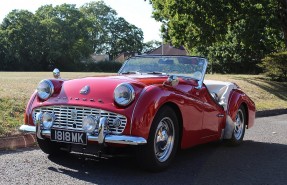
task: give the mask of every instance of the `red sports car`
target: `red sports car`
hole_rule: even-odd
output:
[[[132,148],[139,163],[148,170],[161,170],[167,167],[175,156],[177,150],[205,143],[224,139],[228,144],[237,145],[242,142],[246,128],[252,127],[255,119],[255,104],[236,84],[229,82],[204,80],[208,61],[204,58],[187,56],[158,56],[146,55],[133,57],[126,61],[116,76],[96,77],[91,77],[69,80],[59,78],[59,70],[54,70],[55,79],[45,79],[39,83],[36,91],[31,97],[26,109],[25,122],[19,129],[25,132],[35,132],[39,146],[43,152],[53,155],[72,151],[101,155],[115,151],[121,151],[125,148]]]

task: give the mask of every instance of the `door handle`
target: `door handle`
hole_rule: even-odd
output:
[[[224,117],[224,114],[217,114],[217,117]]]

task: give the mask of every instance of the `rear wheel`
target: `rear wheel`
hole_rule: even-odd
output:
[[[232,136],[232,137],[229,141],[228,139],[228,144],[235,146],[241,144],[243,140],[243,138],[245,133],[246,123],[247,122],[245,109],[243,105],[241,105],[237,112],[234,124],[234,130]]]
[[[143,167],[148,170],[153,171],[159,171],[164,169],[168,167],[175,155],[177,150],[179,138],[179,130],[177,117],[175,113],[172,108],[168,107],[162,107],[156,115],[152,124],[149,135],[148,141],[146,145],[140,147],[137,154],[138,161],[141,165]]]

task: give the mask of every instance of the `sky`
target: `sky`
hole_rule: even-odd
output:
[[[156,40],[161,41],[160,28],[161,24],[152,18],[152,7],[148,1],[140,0],[104,0],[105,4],[113,8],[118,14],[118,16],[125,18],[129,23],[133,24],[139,28],[141,28],[144,34],[144,42],[152,40]],[[2,21],[8,13],[15,9],[20,9],[27,10],[34,13],[40,6],[48,4],[52,4],[54,6],[66,3],[71,4],[75,4],[79,7],[86,3],[93,1],[93,0],[0,0],[0,21]]]

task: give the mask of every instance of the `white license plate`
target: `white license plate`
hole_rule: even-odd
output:
[[[86,145],[87,143],[87,134],[83,132],[72,131],[62,130],[55,129],[51,129],[51,140],[54,141],[68,143],[79,144]]]

